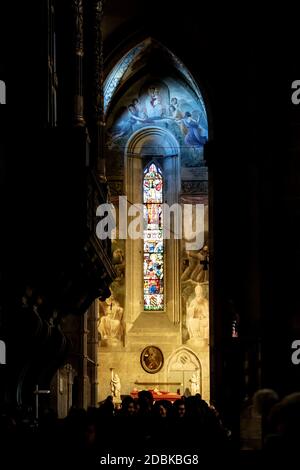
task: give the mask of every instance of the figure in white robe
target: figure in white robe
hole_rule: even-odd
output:
[[[105,314],[101,318],[99,328],[100,335],[102,340],[111,339],[116,339],[121,340],[123,331],[122,319],[123,317],[123,309],[117,301],[112,296],[108,299],[107,299],[104,305],[104,310]]]
[[[195,289],[195,298],[191,302],[187,308],[186,324],[190,338],[198,337],[203,338],[207,336],[205,327],[208,322],[208,318],[209,308],[208,300],[203,296],[203,290],[201,285],[197,285]]]

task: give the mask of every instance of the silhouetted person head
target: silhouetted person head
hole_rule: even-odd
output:
[[[121,414],[125,416],[132,416],[136,413],[134,399],[129,395],[123,398],[121,408]]]
[[[264,388],[266,389],[261,389],[256,392],[253,397],[253,404],[255,411],[261,415],[261,416],[265,417],[269,414],[272,407],[277,403],[278,403],[279,399],[278,395],[274,390]]]
[[[174,405],[175,416],[181,418],[183,418],[184,417],[186,413],[185,402],[182,400],[179,399],[175,401],[173,407]]]
[[[142,413],[151,411],[153,403],[153,398],[152,393],[148,390],[143,390],[138,393],[140,408],[140,412]]]

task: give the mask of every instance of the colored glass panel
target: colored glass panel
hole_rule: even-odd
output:
[[[144,170],[143,191],[144,215],[144,310],[164,310],[164,304],[163,285],[164,265],[163,222],[162,212],[163,192],[163,179],[160,169],[153,163]]]

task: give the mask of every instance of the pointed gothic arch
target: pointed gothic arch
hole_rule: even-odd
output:
[[[169,62],[172,67],[182,76],[189,86],[191,91],[195,94],[202,103],[204,110],[209,110],[208,103],[203,98],[203,86],[199,87],[197,81],[190,72],[182,60],[167,47],[159,41],[151,36],[148,36],[143,39],[122,49],[121,57],[117,58],[112,68],[107,73],[104,82],[104,109],[105,115],[107,115],[113,96],[121,89],[125,82],[132,78],[142,66],[142,62],[139,60],[141,56],[152,50],[163,53],[165,62]],[[211,125],[211,118],[207,116],[209,122]],[[210,132],[212,131],[210,125]]]
[[[166,129],[150,126],[135,132],[128,141],[124,154],[125,191],[129,202],[142,203],[142,195],[143,173],[144,167],[152,161],[160,166],[163,172],[165,184],[164,199],[170,206],[179,200],[180,188],[180,147],[173,135]],[[137,253],[143,251],[142,240],[126,239],[126,274],[127,278],[126,297],[127,304],[125,308],[129,323],[134,322],[141,310],[141,294],[143,289],[141,285],[141,279],[138,278],[137,273],[142,272],[142,260],[137,258]],[[179,251],[178,240],[174,240],[167,247],[168,256],[165,260],[166,269],[165,286],[168,282],[166,293],[164,311],[166,311],[171,321],[177,325],[180,321],[180,302],[173,302],[175,292],[179,292],[180,288],[179,259],[178,255]],[[165,309],[168,303],[169,308]]]
[[[169,207],[175,204],[204,204],[208,214],[208,176],[203,154],[203,146],[208,137],[208,122],[205,104],[198,86],[187,68],[170,50],[150,37],[126,50],[108,73],[105,83],[106,145],[107,178],[117,213],[125,209],[119,206],[118,196],[124,194],[127,210],[132,209],[132,214],[128,213],[127,228],[131,222],[135,208],[143,203],[143,186],[144,168],[152,162],[161,167],[165,185],[164,201]],[[136,381],[143,379],[147,383],[146,372],[139,369],[141,348],[153,343],[159,346],[166,357],[183,347],[190,360],[187,364],[193,364],[192,358],[196,357],[198,362],[184,372],[184,383],[188,386],[189,374],[197,370],[199,387],[205,399],[209,399],[209,338],[191,337],[187,326],[187,315],[194,309],[196,316],[201,314],[195,289],[199,283],[205,284],[203,291],[208,300],[208,281],[197,270],[203,255],[201,249],[193,258],[186,249],[186,240],[172,238],[164,241],[164,305],[159,311],[145,310],[144,305],[145,283],[144,270],[144,240],[128,238],[113,242],[113,251],[116,260],[122,261],[122,275],[112,285],[112,294],[119,299],[124,312],[125,329],[124,344],[118,346],[127,370],[126,383],[122,384],[124,393],[130,393]],[[109,349],[100,351],[100,359],[106,368],[114,367],[110,361],[114,360]],[[155,377],[156,382],[167,382],[168,368],[164,367]],[[205,222],[206,240],[208,240],[208,218]],[[169,229],[175,233],[174,226]],[[197,269],[192,268],[197,263]],[[193,307],[189,308],[193,300]]]
[[[167,361],[167,376],[168,382],[173,383],[180,380],[182,390],[181,391],[182,393],[187,395],[192,394],[191,385],[192,376],[194,373],[197,379],[198,389],[198,393],[202,393],[202,366],[200,360],[195,352],[191,349],[185,346],[181,346],[171,354]]]

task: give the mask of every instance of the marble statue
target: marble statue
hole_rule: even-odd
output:
[[[104,304],[104,314],[100,320],[99,331],[101,335],[101,339],[109,339],[113,338],[121,340],[123,331],[122,319],[123,317],[123,309],[120,305],[119,302],[114,299],[113,295],[111,295]]]
[[[118,375],[112,372],[111,382],[110,383],[111,389],[111,393],[113,397],[113,399],[120,400],[121,398],[121,384],[120,379]]]
[[[186,265],[184,270],[181,276],[181,280],[184,282],[190,280],[195,282],[200,283],[208,282],[209,278],[209,274],[208,267],[207,268],[209,250],[206,244],[202,249],[198,251],[187,251],[187,256],[188,256]]]
[[[204,331],[205,325],[208,321],[209,306],[208,301],[203,295],[203,290],[201,285],[197,285],[195,288],[195,297],[190,303],[187,307],[186,324],[190,338],[197,337],[205,337],[205,332]]]
[[[191,386],[191,395],[195,395],[200,392],[199,385],[199,383],[198,378],[196,373],[193,373],[191,379],[190,378]]]

